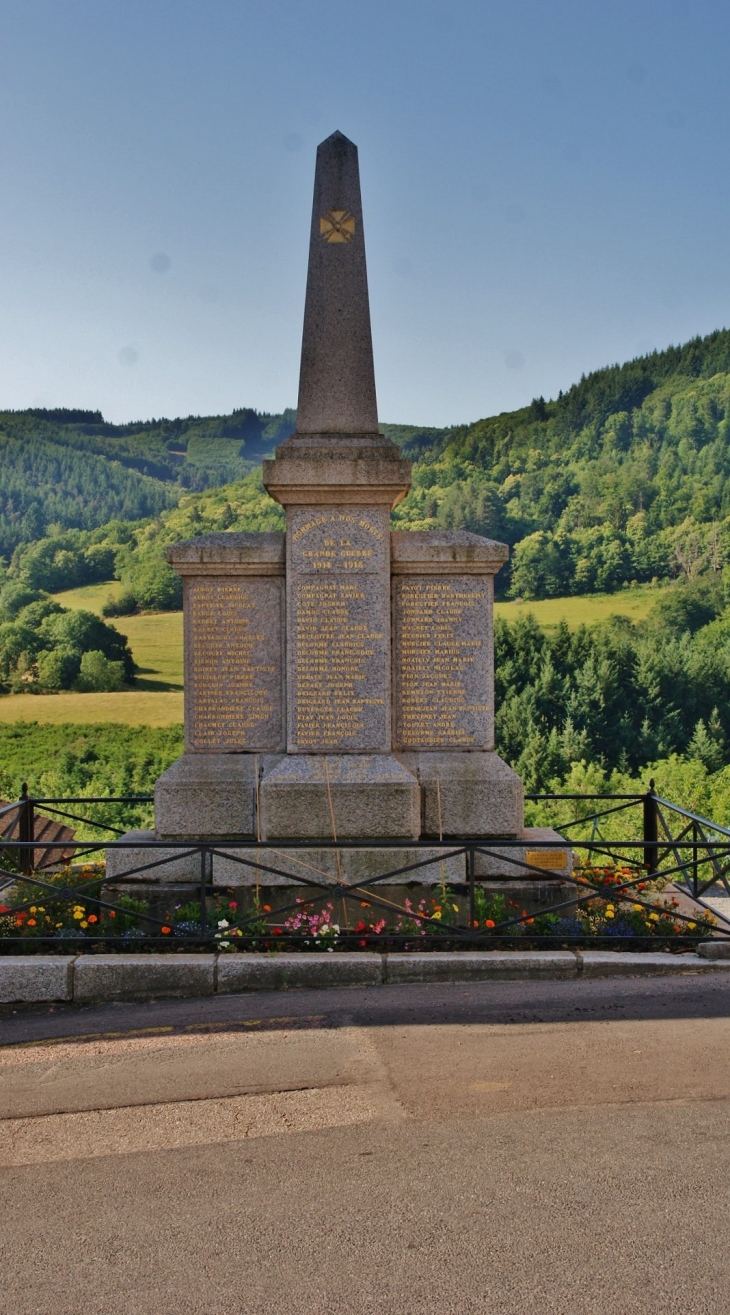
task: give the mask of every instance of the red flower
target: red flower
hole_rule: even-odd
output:
[[[274,935],[278,935],[282,934],[281,928],[275,926],[272,930]]]
[[[164,925],[161,928],[162,935],[163,934],[170,934],[172,930],[170,926]]]

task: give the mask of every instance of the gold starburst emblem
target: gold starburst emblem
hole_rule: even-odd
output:
[[[320,236],[329,244],[348,242],[355,233],[356,223],[354,216],[346,210],[333,210],[320,217],[319,224]]]

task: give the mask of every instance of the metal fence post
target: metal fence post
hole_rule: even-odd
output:
[[[655,782],[653,778],[649,781],[649,788],[643,797],[643,838],[644,842],[643,865],[650,872],[655,872],[658,854],[658,811],[655,792]]]
[[[474,930],[475,918],[475,856],[473,848],[470,847],[468,851],[468,870],[469,892],[469,920],[470,930]]]
[[[20,850],[19,860],[20,871],[27,875],[32,874],[34,867],[34,850],[32,846],[34,839],[34,806],[32,798],[28,794],[28,783],[23,783],[21,789],[20,805],[18,815],[18,837],[20,842],[30,846]]]
[[[201,846],[200,855],[200,919],[201,935],[207,937],[208,932],[207,923],[207,852],[205,848]]]

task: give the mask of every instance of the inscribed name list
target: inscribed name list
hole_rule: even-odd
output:
[[[283,748],[283,653],[282,637],[283,580],[279,578],[216,577],[189,577],[186,581],[186,748],[200,751],[275,750]]]
[[[292,508],[289,513],[289,635],[288,751],[311,752],[383,751],[389,748],[389,661],[388,566],[389,532],[387,509],[350,507]]]
[[[398,749],[491,748],[491,722],[492,682],[489,583],[480,577],[400,577],[393,581],[394,601],[395,738]]]

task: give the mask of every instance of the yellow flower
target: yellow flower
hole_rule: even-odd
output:
[[[649,914],[649,920],[655,922],[659,920],[659,916],[657,912],[653,912]]]
[[[83,918],[83,910],[74,910],[73,916],[75,920],[79,920]]]
[[[632,907],[633,911],[640,913],[644,910],[643,909],[642,905],[637,904],[633,904]]]
[[[605,916],[610,919],[615,918],[615,910],[612,908],[607,908]]]
[[[438,910],[432,914],[432,918],[435,920],[440,920],[441,916],[441,912],[442,911]]]
[[[459,912],[458,907],[456,904],[452,904],[452,908],[454,912]]]
[[[38,906],[37,910],[40,914],[45,912],[45,910],[44,906]]]
[[[694,922],[688,922],[687,926],[689,930],[693,930],[696,929],[696,923]]]
[[[31,906],[29,910],[31,914],[35,914],[37,910],[35,906]]]
[[[57,929],[61,929],[63,925],[61,922],[55,924],[56,928]]]
[[[88,921],[84,920],[80,922],[80,927],[85,930],[88,926]]]

